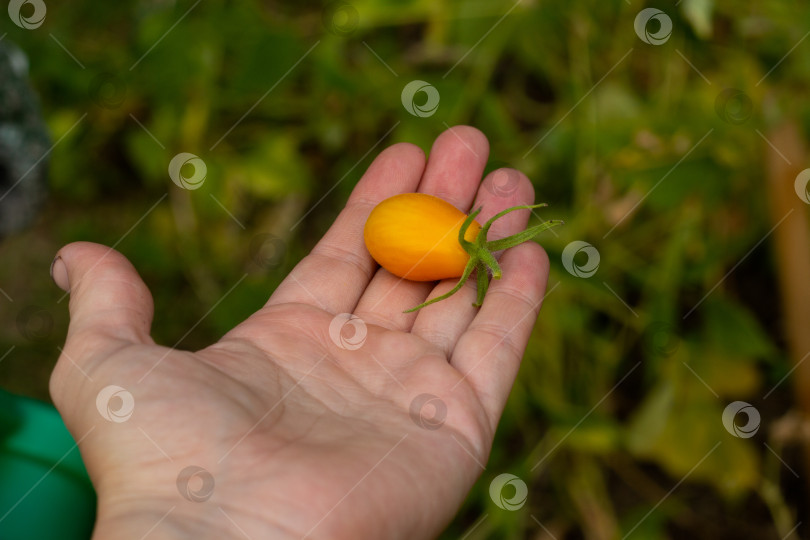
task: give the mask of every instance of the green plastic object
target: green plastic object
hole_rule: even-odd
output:
[[[88,540],[91,536],[95,515],[96,497],[75,442],[63,423],[57,411],[50,405],[28,398],[10,394],[0,389],[0,540],[34,539]]]

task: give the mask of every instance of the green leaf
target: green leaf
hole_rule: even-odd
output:
[[[667,514],[673,512],[667,512],[667,505],[661,505],[656,509],[650,503],[650,507],[644,506],[636,508],[622,516],[620,524],[622,533],[626,533],[622,540],[664,540],[670,538],[666,533]]]
[[[714,0],[684,0],[682,9],[684,16],[688,20],[694,31],[700,38],[705,39],[712,37],[712,17],[714,6]]]
[[[642,455],[651,453],[664,430],[674,404],[675,392],[674,384],[670,379],[665,379],[648,394],[646,399],[633,417],[626,435],[626,443],[631,453]]]
[[[714,348],[727,355],[750,359],[762,359],[770,357],[778,351],[770,338],[766,335],[757,321],[747,309],[733,300],[719,296],[709,298],[701,307],[705,321],[704,332],[704,340]]]
[[[689,365],[706,384],[713,391],[721,397],[743,397],[751,395],[759,387],[761,380],[760,372],[756,364],[743,356],[723,354],[706,347],[695,344],[692,347],[695,352]]]
[[[566,440],[566,446],[581,452],[592,454],[606,454],[614,451],[619,447],[621,440],[621,433],[617,423],[609,417],[599,417],[592,415],[582,422],[572,431],[566,425],[564,434],[570,430],[570,434]]]
[[[681,375],[680,382],[664,381],[652,392],[632,420],[626,438],[628,449],[636,457],[650,460],[660,465],[674,478],[683,478],[688,474],[691,481],[701,481],[711,484],[719,491],[730,497],[738,496],[755,487],[759,483],[760,472],[756,448],[751,440],[738,438],[728,433],[722,425],[723,403],[707,390],[697,378],[687,372]]]
[[[256,146],[254,151],[243,158],[240,166],[235,164],[230,169],[229,180],[236,182],[244,189],[251,194],[264,199],[276,199],[304,189],[309,182],[309,169],[300,158],[297,139],[291,134],[270,134]]]

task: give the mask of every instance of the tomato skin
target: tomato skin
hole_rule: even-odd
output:
[[[418,193],[406,193],[393,196],[379,203],[371,212],[364,228],[364,241],[371,255],[381,266],[396,276],[415,281],[431,281],[461,276],[470,256],[458,243],[458,234],[466,215],[451,204],[435,196]],[[472,242],[480,231],[481,225],[474,220],[465,233],[465,240]]]

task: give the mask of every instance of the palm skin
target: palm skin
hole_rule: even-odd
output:
[[[403,143],[390,147],[373,162],[329,232],[271,296],[266,305],[211,346],[193,353],[155,345],[149,336],[153,308],[148,290],[124,256],[96,244],[78,243],[63,247],[53,273],[58,286],[71,291],[71,324],[64,350],[51,379],[52,397],[78,443],[100,499],[95,538],[246,538],[425,538],[437,535],[454,514],[485,464],[498,420],[540,306],[549,264],[541,247],[530,243],[510,249],[500,258],[505,278],[493,283],[481,308],[474,308],[475,286],[466,286],[455,296],[408,315],[404,310],[453,287],[453,279],[436,284],[402,281],[376,266],[362,245],[362,227],[373,205],[393,194],[418,190],[443,197],[464,211],[482,205],[484,219],[507,207],[533,202],[531,183],[514,170],[509,177],[518,181],[498,189],[478,189],[488,150],[485,136],[471,128],[458,126],[436,139],[427,165],[420,149]],[[100,389],[117,384],[132,394],[135,405],[131,417],[121,422],[104,420],[95,403]],[[353,313],[365,323],[366,339],[352,342],[350,325],[342,329],[351,346],[334,334],[333,320],[341,313]],[[495,222],[490,238],[502,237],[522,229],[528,218],[522,210]],[[205,469],[214,486],[178,482],[178,475],[189,465]],[[206,499],[195,501],[180,495],[183,488]]]

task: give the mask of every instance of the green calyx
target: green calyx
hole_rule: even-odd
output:
[[[494,221],[515,210],[540,208],[548,205],[544,203],[534,205],[520,205],[503,210],[488,220],[481,229],[473,242],[466,241],[465,235],[477,215],[482,211],[482,206],[467,216],[459,231],[458,241],[463,248],[470,256],[461,277],[455,287],[446,293],[405,311],[404,313],[410,313],[450,297],[461,289],[471,275],[473,270],[476,270],[477,288],[477,297],[473,305],[477,307],[481,306],[490,283],[489,278],[489,272],[494,279],[501,279],[502,271],[492,252],[508,249],[531,239],[539,233],[564,223],[560,220],[550,220],[524,230],[519,233],[500,239],[491,241],[487,241],[487,235]]]

